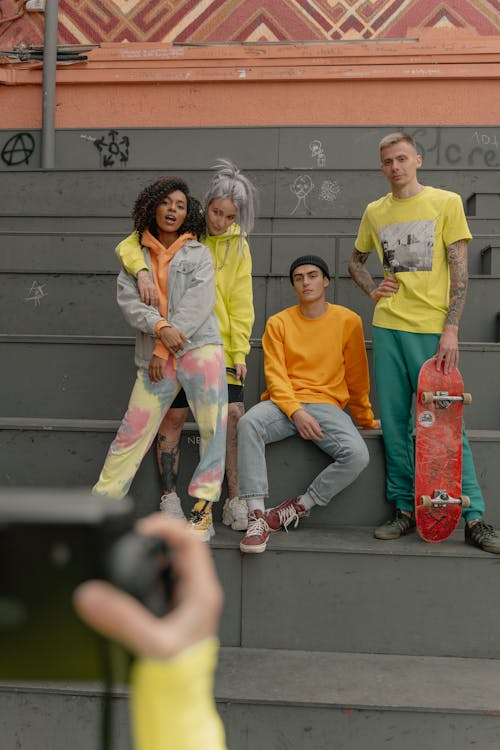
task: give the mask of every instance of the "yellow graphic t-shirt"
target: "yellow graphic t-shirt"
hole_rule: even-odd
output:
[[[368,205],[363,215],[355,245],[359,252],[368,253],[376,249],[384,270],[384,276],[394,275],[399,283],[399,291],[391,297],[379,299],[375,308],[372,325],[398,330],[421,333],[441,333],[445,323],[449,302],[449,271],[446,247],[459,240],[468,240],[472,238],[465,216],[461,198],[455,193],[431,187],[425,187],[417,195],[407,199],[397,199],[391,193]]]

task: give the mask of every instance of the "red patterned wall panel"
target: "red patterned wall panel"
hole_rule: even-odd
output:
[[[415,34],[415,29],[451,26],[463,28],[483,36],[500,34],[500,0],[352,0],[243,0],[59,0],[59,42],[71,44],[110,42],[179,42],[190,43],[259,42],[404,38]],[[0,0],[0,47],[5,50],[21,42],[39,44],[43,42],[43,13],[25,12],[25,0]]]

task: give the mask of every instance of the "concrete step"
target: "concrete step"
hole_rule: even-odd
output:
[[[129,336],[0,335],[0,357],[3,363],[3,387],[0,393],[0,414],[7,417],[61,419],[120,420],[125,412],[136,375],[134,360],[134,338]],[[473,402],[463,413],[469,429],[492,430],[500,429],[500,389],[496,386],[500,381],[500,343],[483,343],[465,342],[460,345],[460,365],[466,390],[473,394]],[[247,408],[258,402],[265,387],[260,339],[252,339],[252,347],[247,361],[248,373],[245,388],[245,403]],[[371,401],[376,414],[378,406],[376,387],[372,376]],[[369,340],[366,346],[371,369],[372,348]]]
[[[222,649],[216,689],[219,710],[225,724],[229,747],[239,750],[252,750],[257,747],[317,750],[329,748],[385,750],[388,746],[410,750],[454,750],[474,747],[493,748],[496,744],[500,727],[498,689],[500,662],[488,660],[414,657],[255,649]]]
[[[110,420],[75,420],[5,417],[0,419],[0,486],[92,486],[98,477],[109,446],[120,423]],[[370,455],[370,464],[354,483],[337,496],[326,508],[318,508],[300,525],[305,527],[342,526],[377,526],[389,516],[390,508],[385,501],[385,476],[383,444],[380,431],[363,431]],[[328,457],[314,445],[296,437],[267,447],[270,507],[304,492],[310,482],[329,462]],[[469,436],[479,481],[487,502],[487,514],[492,523],[500,527],[500,505],[495,502],[500,481],[500,466],[498,459],[500,431],[470,430]],[[143,516],[158,509],[161,490],[153,446],[144,459],[130,490],[136,502],[137,514]],[[190,510],[190,501],[187,495],[187,486],[198,462],[199,437],[195,423],[187,423],[181,441],[181,457],[178,487],[187,514]],[[216,521],[221,518],[221,503],[213,510]]]
[[[373,538],[373,529],[364,527],[303,528],[301,524],[297,530],[273,534],[265,553],[242,556],[237,549],[241,534],[219,526],[211,543],[218,570],[225,589],[225,606],[221,631],[222,645],[255,648],[357,653],[405,654],[409,656],[451,656],[473,658],[500,659],[500,637],[498,633],[499,604],[495,595],[499,561],[497,557],[465,544],[462,528],[442,544],[426,544],[414,533],[393,542],[384,542]]]
[[[116,302],[116,278],[117,268],[112,271],[76,272],[68,269],[75,260],[69,260],[54,272],[49,272],[47,268],[2,273],[2,294],[0,298],[0,315],[6,331],[16,335],[42,335],[49,332],[54,335],[107,336],[130,335],[130,328],[124,320]],[[500,275],[473,275],[469,279],[466,309],[461,322],[461,339],[473,342],[498,342],[497,316],[500,310]],[[253,285],[256,314],[253,335],[258,338],[262,336],[267,318],[284,308],[296,304],[296,297],[287,275],[258,274],[254,271]],[[372,301],[357,288],[347,274],[333,278],[327,294],[328,300],[349,307],[362,316],[366,337],[371,339]],[[116,265],[108,256],[114,252],[109,248],[104,265]]]
[[[500,728],[500,702],[498,696],[500,661],[487,659],[416,657],[369,654],[235,648],[221,648],[215,684],[217,706],[226,730],[227,746],[233,750],[283,750],[324,750],[328,748],[385,750],[389,746],[411,750],[459,750],[497,748]],[[96,750],[98,739],[99,711],[104,689],[99,684],[9,683],[0,683],[0,725],[5,748],[66,750],[69,734],[73,750]],[[131,748],[127,709],[128,687],[120,684],[113,690],[114,746],[126,750]]]

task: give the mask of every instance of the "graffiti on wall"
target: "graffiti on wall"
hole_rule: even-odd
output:
[[[32,284],[28,293],[28,297],[25,297],[25,301],[30,302],[34,302],[34,307],[39,307],[42,299],[47,296],[48,296],[48,292],[45,291],[46,284],[40,284],[35,280]]]
[[[0,152],[0,157],[2,161],[7,167],[16,166],[23,164],[29,164],[29,161],[35,150],[35,142],[33,136],[28,132],[18,132],[10,137],[3,146]]]
[[[500,135],[490,129],[476,129],[471,134],[467,133],[465,140],[457,141],[453,140],[447,141],[442,128],[419,128],[411,132],[417,143],[418,150],[423,156],[424,166],[436,166],[453,168],[464,167],[483,169],[500,167]]]
[[[98,151],[100,156],[101,167],[107,168],[117,166],[125,167],[128,163],[129,155],[130,139],[126,136],[120,136],[119,131],[111,130],[105,136],[98,138],[92,140],[93,144]]]

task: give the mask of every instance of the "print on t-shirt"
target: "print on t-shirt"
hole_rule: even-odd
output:
[[[387,273],[392,274],[401,272],[424,271],[431,271],[434,246],[434,220],[420,220],[418,221],[406,222],[379,227],[378,232],[383,254],[383,266]]]

